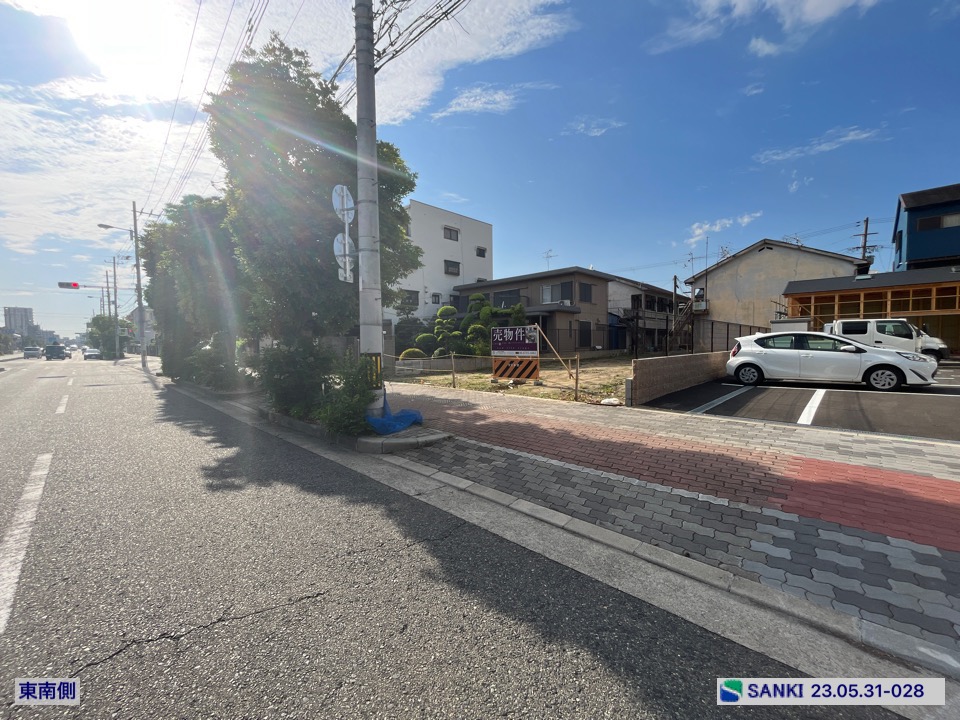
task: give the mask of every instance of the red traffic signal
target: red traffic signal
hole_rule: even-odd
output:
[[[58,287],[62,288],[71,289],[80,289],[80,284],[76,282],[58,282]]]

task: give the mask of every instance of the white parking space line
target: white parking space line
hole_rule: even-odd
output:
[[[815,415],[826,392],[824,389],[819,389],[814,394],[806,406],[797,422],[800,425],[808,425],[812,424]]]
[[[743,386],[737,390],[689,411],[688,414],[702,414],[712,409],[729,400],[753,389],[753,386]]]
[[[68,381],[67,385],[70,386],[72,386],[73,382],[73,378],[70,378]]]
[[[4,632],[11,610],[22,566],[29,543],[30,536],[35,520],[53,455],[49,453],[40,455],[36,460],[28,482],[15,509],[12,521],[0,546],[0,635]]]
[[[63,414],[65,411],[68,399],[68,395],[64,395],[58,407],[55,412],[55,414]]]

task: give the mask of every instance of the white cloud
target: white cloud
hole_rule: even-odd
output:
[[[761,94],[765,91],[765,86],[761,83],[752,83],[741,90],[742,93],[748,97],[756,95]]]
[[[459,113],[488,113],[503,114],[513,109],[517,103],[517,92],[512,89],[498,89],[484,84],[463,91],[449,103],[447,107],[442,110],[432,114],[433,119],[438,119]]]
[[[440,197],[444,202],[456,204],[460,204],[468,202],[468,198],[466,198],[456,193],[450,192],[444,192],[440,194]]]
[[[561,133],[565,135],[574,134],[581,134],[593,137],[599,137],[611,130],[626,126],[624,122],[610,118],[580,117],[569,123],[566,130]]]
[[[689,229],[690,237],[684,241],[686,245],[693,247],[702,241],[709,235],[721,232],[737,224],[742,227],[744,227],[763,215],[761,210],[750,213],[745,213],[738,216],[718,219],[711,222],[704,222],[694,223]]]
[[[655,54],[677,49],[720,37],[728,28],[747,24],[772,16],[786,36],[787,42],[779,44],[755,36],[750,42],[749,51],[761,57],[775,55],[787,50],[795,50],[802,44],[811,30],[850,9],[858,9],[862,15],[880,0],[688,0],[686,4],[690,9],[688,16],[671,18],[665,32],[647,43],[648,51]]]
[[[787,187],[788,191],[792,194],[797,192],[800,188],[808,185],[813,182],[814,178],[812,177],[805,177],[799,178],[796,169],[791,174],[791,180]]]
[[[753,160],[761,164],[794,160],[804,157],[816,155],[835,150],[851,143],[878,139],[881,133],[879,129],[864,129],[855,126],[847,128],[833,128],[820,137],[810,140],[807,144],[784,149],[767,150],[754,155]]]

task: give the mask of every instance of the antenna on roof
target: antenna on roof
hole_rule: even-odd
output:
[[[551,269],[550,268],[550,259],[558,256],[555,254],[553,254],[552,249],[548,249],[546,253],[543,254],[547,264],[547,270]]]

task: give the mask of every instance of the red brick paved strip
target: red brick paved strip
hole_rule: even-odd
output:
[[[895,471],[846,465],[841,463],[792,456],[783,474],[794,481],[781,510],[808,517],[815,517],[849,526],[903,538],[953,551],[960,551],[960,483]]]
[[[428,426],[476,441],[690,491],[825,520],[960,552],[960,483],[930,477],[836,462],[712,444],[706,440],[686,442],[670,437],[586,423],[568,423],[540,416],[530,421],[522,415],[433,403],[408,396],[404,404],[421,410]]]

